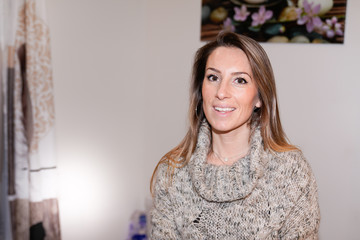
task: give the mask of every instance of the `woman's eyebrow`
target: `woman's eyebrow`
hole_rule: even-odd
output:
[[[214,71],[218,73],[221,73],[221,71],[215,68],[210,67],[205,70],[210,70]]]
[[[247,75],[252,79],[251,75],[249,73],[245,72],[234,72],[230,74],[233,75],[237,75],[246,74]]]
[[[238,72],[234,72],[230,74],[234,76],[235,75],[247,74],[245,75],[247,75],[252,79],[251,75],[250,74],[246,72],[241,72],[242,71]],[[215,68],[211,67],[210,67],[205,70],[211,70],[218,73],[221,73],[221,71]]]

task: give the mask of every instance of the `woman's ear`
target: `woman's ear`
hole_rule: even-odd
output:
[[[255,108],[260,108],[262,104],[261,105],[261,101],[259,97],[258,97],[255,104]]]

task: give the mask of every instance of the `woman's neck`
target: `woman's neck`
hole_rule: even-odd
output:
[[[212,130],[212,148],[211,159],[209,159],[213,164],[220,165],[230,165],[246,155],[250,149],[250,145],[249,141],[251,132],[250,127],[244,125],[244,127],[225,133]]]

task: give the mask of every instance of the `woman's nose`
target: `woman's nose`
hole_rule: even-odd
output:
[[[217,92],[216,93],[216,97],[221,100],[229,97],[229,87],[227,81],[221,81],[219,85],[218,86]]]

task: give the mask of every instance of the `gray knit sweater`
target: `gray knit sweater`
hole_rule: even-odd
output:
[[[156,176],[154,191],[154,206],[151,212],[151,222],[150,239],[156,240],[167,239],[204,239],[208,240],[215,239],[318,239],[318,232],[320,217],[317,188],[314,176],[308,163],[300,151],[295,151],[280,153],[272,153],[264,150],[259,128],[255,130],[251,138],[251,146],[250,153],[231,166],[217,166],[206,163],[206,159],[210,148],[211,134],[207,123],[203,123],[200,129],[196,149],[188,165],[182,168],[176,168],[171,185],[168,184],[167,164],[160,165]]]

